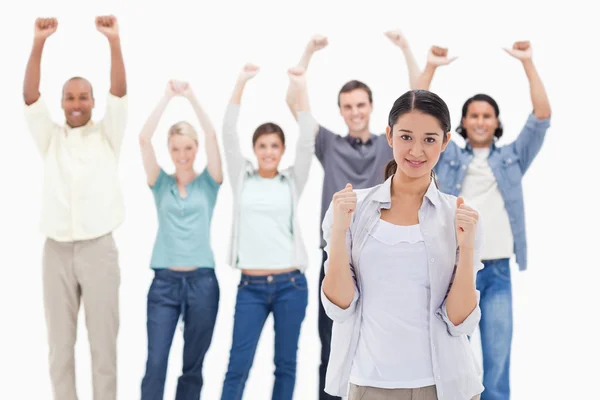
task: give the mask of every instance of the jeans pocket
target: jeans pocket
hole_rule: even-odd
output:
[[[500,262],[493,265],[492,266],[492,271],[494,275],[504,280],[510,281],[511,276],[510,275],[510,266],[509,262]]]
[[[241,290],[245,288],[249,285],[249,281],[247,280],[241,280],[237,287],[238,290]]]
[[[307,281],[305,275],[301,274],[303,275],[295,276],[291,277],[290,280],[291,285],[296,289],[305,291],[308,290]]]
[[[172,283],[166,280],[154,278],[151,284],[148,292],[147,299],[148,303],[163,303],[165,298],[168,298],[172,285]]]

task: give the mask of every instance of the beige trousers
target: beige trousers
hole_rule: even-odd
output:
[[[45,315],[48,335],[50,376],[55,400],[77,400],[75,380],[75,361],[74,348],[76,340],[78,315],[81,299],[84,303],[88,338],[90,346],[93,376],[93,400],[115,400],[117,396],[117,337],[119,326],[119,297],[120,275],[118,260],[118,253],[111,233],[95,239],[71,242],[58,242],[51,239],[46,239],[43,255],[43,280]]]
[[[411,389],[384,389],[350,384],[349,396],[348,400],[438,400],[437,394],[435,386],[429,386],[421,388]],[[480,400],[480,395],[476,395],[472,400]]]

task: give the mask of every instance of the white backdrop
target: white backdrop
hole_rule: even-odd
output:
[[[371,130],[383,132],[391,103],[409,87],[403,55],[383,34],[386,29],[402,28],[422,68],[430,44],[446,45],[459,60],[437,72],[432,89],[449,103],[455,127],[464,101],[476,92],[488,93],[498,101],[505,130],[503,144],[515,138],[531,110],[527,79],[519,62],[500,50],[518,40],[532,40],[535,62],[550,97],[554,117],[543,148],[524,180],[529,248],[529,271],[519,274],[513,262],[515,329],[511,377],[514,399],[595,398],[599,351],[597,331],[591,328],[598,309],[592,301],[600,277],[598,256],[598,120],[597,21],[581,2],[471,2],[456,6],[454,2],[346,1],[220,1],[208,2],[173,0],[154,5],[147,1],[118,1],[32,0],[20,3],[23,9],[6,14],[0,27],[1,45],[0,103],[5,126],[0,137],[1,208],[0,253],[3,271],[0,281],[1,326],[0,333],[0,399],[51,399],[41,281],[41,252],[44,239],[38,231],[42,173],[42,164],[25,127],[22,108],[22,80],[32,41],[34,19],[39,15],[59,18],[59,31],[48,40],[43,59],[41,88],[57,121],[63,120],[59,103],[63,81],[74,75],[83,75],[93,83],[97,100],[94,119],[101,118],[109,85],[109,54],[107,41],[94,28],[94,15],[115,14],[119,20],[128,78],[130,117],[121,159],[121,179],[126,205],[126,221],[116,233],[122,272],[119,350],[119,398],[137,399],[146,357],[146,294],[153,275],[148,265],[157,226],[152,195],[146,186],[136,136],[170,78],[189,80],[219,132],[225,107],[239,69],[249,60],[263,67],[258,77],[247,85],[240,125],[245,154],[251,156],[251,132],[259,124],[268,120],[282,124],[290,138],[282,168],[290,163],[298,130],[284,103],[287,82],[286,69],[296,63],[312,33],[328,35],[330,46],[314,56],[309,72],[310,102],[317,121],[343,134],[346,130],[335,103],[338,89],[349,79],[361,79],[375,92]],[[301,334],[295,399],[316,400],[320,346],[317,327],[317,288],[320,260],[318,232],[322,169],[315,157],[310,179],[300,204],[302,228],[310,253],[308,313]],[[213,220],[212,238],[221,290],[221,304],[213,342],[205,361],[203,399],[219,399],[228,360],[238,273],[224,263],[231,222],[231,191],[228,183],[222,186]],[[270,399],[273,379],[273,327],[270,319],[265,327],[246,389],[245,400]],[[166,112],[154,140],[161,166],[173,171],[166,149],[166,130],[171,123],[185,118],[197,126],[190,105],[176,98]],[[76,349],[78,391],[81,399],[91,399],[91,371],[87,334],[82,311]],[[178,330],[171,353],[165,398],[172,398],[181,366],[182,340]],[[205,158],[202,154],[196,167],[201,170]]]

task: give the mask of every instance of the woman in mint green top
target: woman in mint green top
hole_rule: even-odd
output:
[[[257,74],[258,66],[246,65],[240,74],[226,113],[223,131],[224,152],[234,196],[233,226],[228,260],[231,266],[241,269],[242,273],[237,295],[230,358],[221,398],[223,400],[241,400],[243,392],[263,326],[269,314],[273,314],[275,329],[275,382],[272,399],[291,400],[294,392],[298,342],[307,304],[307,283],[303,272],[309,263],[299,228],[297,206],[308,177],[314,150],[317,125],[310,113],[307,97],[304,69],[294,68],[288,72],[298,115],[299,133],[296,145],[294,165],[279,172],[279,162],[285,150],[285,136],[282,129],[275,123],[263,123],[254,132],[252,143],[258,166],[257,170],[242,154],[237,128],[237,122],[242,94],[246,82]]]
[[[153,194],[157,210],[158,230],[152,254],[151,265],[155,275],[148,294],[147,313],[148,355],[145,375],[142,382],[141,393],[142,400],[162,400],[171,343],[180,315],[184,324],[183,372],[178,381],[176,400],[198,400],[203,383],[202,374],[203,359],[211,342],[219,304],[219,288],[214,269],[214,258],[210,243],[210,230],[213,211],[222,179],[222,168],[215,130],[186,82],[170,81],[165,94],[145,124],[140,135],[140,145],[148,184]],[[179,122],[170,128],[168,136],[169,151],[175,167],[175,175],[169,175],[158,165],[151,141],[152,136],[169,101],[177,95],[187,98],[194,108],[205,136],[204,141],[207,158],[207,167],[199,174],[195,173],[193,166],[198,147],[198,137],[193,127],[187,122]]]

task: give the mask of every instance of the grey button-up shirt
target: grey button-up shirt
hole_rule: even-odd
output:
[[[454,275],[459,253],[455,229],[456,197],[440,192],[432,181],[425,195],[419,214],[420,229],[426,246],[430,283],[430,338],[434,379],[435,379],[438,399],[467,400],[482,392],[481,369],[473,354],[467,335],[471,335],[480,320],[479,295],[477,291],[478,305],[462,323],[456,326],[450,321],[446,309],[446,298]],[[361,250],[374,226],[380,218],[381,209],[391,207],[391,177],[382,184],[369,189],[357,190],[357,207],[346,235],[346,243],[351,269],[355,282],[355,293],[353,301],[348,308],[342,309],[331,302],[321,290],[321,297],[326,313],[333,321],[331,349],[326,379],[325,392],[335,396],[347,396],[349,378],[359,338],[363,311],[361,299],[362,288],[361,265],[370,262],[360,257]],[[480,258],[482,244],[481,223],[479,223],[476,235],[474,262],[475,272],[483,268]],[[322,225],[325,242],[330,242],[333,220],[333,210],[330,204]],[[326,272],[329,264],[329,257],[325,264]],[[329,243],[324,250],[329,253]]]

